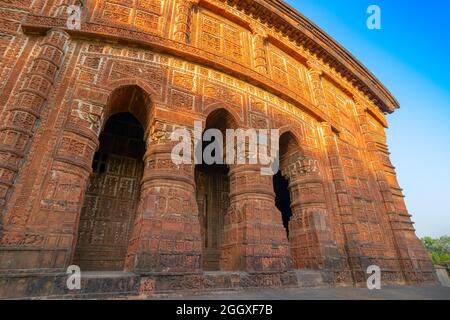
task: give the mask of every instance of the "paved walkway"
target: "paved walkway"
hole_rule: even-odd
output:
[[[190,295],[163,297],[157,299],[195,300],[290,300],[450,300],[450,288],[438,286],[408,287],[404,286],[391,286],[376,290],[370,290],[363,288],[314,288],[306,289],[302,288],[288,289],[267,289],[219,293],[213,293],[205,295]]]

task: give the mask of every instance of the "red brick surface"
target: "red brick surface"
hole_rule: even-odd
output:
[[[202,230],[197,202],[194,165],[175,166],[170,160],[170,133],[177,128],[193,126],[195,120],[205,121],[217,109],[228,118],[222,122],[241,128],[276,128],[289,135],[287,152],[281,155],[281,171],[288,180],[293,215],[288,239],[282,224],[281,215],[275,205],[272,178],[261,176],[258,167],[247,165],[231,166],[229,172],[229,206],[224,217],[220,249],[220,270],[225,271],[243,271],[253,275],[254,284],[278,286],[288,282],[293,269],[322,270],[331,284],[354,284],[365,282],[367,266],[375,264],[382,268],[384,281],[399,283],[416,283],[433,280],[433,269],[426,253],[416,235],[391,163],[385,135],[387,99],[383,93],[374,97],[372,84],[357,86],[349,78],[344,65],[334,65],[327,57],[314,54],[313,43],[285,37],[287,16],[270,16],[263,20],[255,19],[272,8],[269,0],[251,16],[234,1],[209,0],[205,1],[171,0],[131,1],[88,1],[83,10],[82,31],[71,31],[65,27],[66,5],[79,1],[49,1],[0,0],[0,272],[7,277],[18,272],[62,272],[72,263],[77,243],[80,217],[102,128],[112,115],[129,111],[143,126],[147,148],[143,159],[144,169],[133,229],[129,239],[124,270],[146,275],[179,276],[191,287],[202,273]],[[141,280],[141,291],[154,291],[155,279]],[[324,51],[331,56],[334,50],[325,45]]]

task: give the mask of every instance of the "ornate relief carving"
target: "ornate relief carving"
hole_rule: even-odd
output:
[[[57,94],[64,97],[53,114],[56,132],[65,132],[58,137],[48,136],[58,142],[54,162],[45,169],[52,173],[47,181],[36,180],[34,187],[43,192],[39,208],[28,208],[32,216],[13,214],[5,219],[20,230],[23,236],[5,238],[8,244],[47,246],[24,227],[32,221],[49,221],[49,228],[61,233],[76,227],[76,216],[80,213],[79,198],[84,192],[103,111],[101,107],[107,103],[111,83],[138,82],[152,92],[151,126],[147,129],[146,177],[140,197],[136,233],[130,242],[127,268],[137,272],[200,272],[201,240],[193,178],[193,166],[175,166],[168,155],[170,132],[182,126],[183,117],[204,119],[206,110],[225,107],[244,125],[259,128],[276,127],[291,128],[302,144],[321,159],[330,158],[329,175],[335,174],[331,188],[320,174],[318,160],[301,157],[282,170],[290,180],[294,202],[292,225],[299,232],[291,238],[291,252],[296,258],[296,267],[323,269],[336,273],[336,278],[349,280],[349,270],[333,250],[349,248],[344,237],[360,237],[364,244],[363,253],[371,257],[386,256],[392,257],[394,279],[399,279],[395,252],[381,242],[392,235],[383,232],[391,227],[380,223],[376,213],[388,209],[398,241],[406,244],[413,235],[399,236],[411,227],[389,159],[381,121],[373,110],[359,116],[360,122],[351,117],[356,109],[350,97],[362,89],[345,79],[325,52],[311,40],[294,42],[298,35],[286,36],[293,28],[281,30],[275,14],[266,16],[264,21],[255,19],[272,4],[246,1],[205,0],[192,20],[188,0],[170,1],[107,0],[96,2],[92,21],[83,23],[83,34],[97,40],[79,39],[83,44],[72,49],[69,69],[76,77],[66,77]],[[274,207],[272,177],[263,178],[248,167],[242,173],[231,173],[231,200],[224,218],[231,226],[224,237],[223,258],[225,265],[233,267],[233,258],[246,255],[244,268],[256,271],[290,269],[289,249],[278,211]],[[22,68],[30,73],[23,75],[17,88],[21,92],[8,101],[8,112],[1,114],[0,135],[0,207],[3,203],[39,117],[62,65],[68,40],[57,35],[49,37],[30,51],[29,60]],[[123,200],[112,204],[122,216],[128,210],[137,185],[127,177],[121,177],[118,161],[113,158],[109,164],[113,177],[92,177],[86,199],[87,217],[95,216],[101,207],[112,209],[91,195],[101,192],[105,197],[123,195]],[[23,29],[37,33],[53,25],[64,27],[66,20],[29,15]],[[124,239],[123,223],[114,230],[100,223],[93,241],[104,242],[110,232],[112,242]],[[26,35],[20,39],[0,36],[0,43],[16,47],[0,53],[12,57],[22,52]],[[12,15],[19,17],[23,13],[1,13],[0,27],[10,35],[19,30],[19,20],[9,19]],[[322,136],[319,121],[342,125],[336,147],[329,143],[331,129]],[[373,164],[378,184],[392,191],[383,193],[384,201],[374,200],[373,194],[379,191],[366,173]],[[367,148],[377,161],[368,162],[358,134],[360,124],[369,143]],[[370,94],[362,97],[366,109],[382,106]],[[244,280],[245,284],[274,283],[280,279],[262,276],[256,280]],[[360,251],[352,251],[352,263],[358,265]],[[333,220],[337,215],[331,208],[341,210],[340,219]],[[88,222],[81,226],[82,232],[90,231]],[[412,269],[413,261],[406,260],[405,269]],[[165,21],[175,23],[165,30]],[[220,197],[227,207],[226,194]],[[198,283],[180,285],[198,287]],[[48,147],[43,144],[37,148],[43,150]],[[336,190],[336,196],[326,194]],[[65,247],[72,246],[69,238]],[[255,16],[242,9],[248,8]],[[405,252],[411,249],[405,244]]]
[[[286,85],[291,90],[298,94],[307,100],[311,102],[311,95],[308,83],[307,70],[305,66],[272,44],[271,43],[268,47],[271,66],[271,72],[273,81]]]
[[[171,100],[170,107],[174,108],[181,111],[193,111],[194,104],[195,100],[195,96],[173,89],[171,91]]]
[[[156,65],[152,65],[147,63],[141,63],[118,61],[113,60],[109,80],[119,80],[125,78],[139,78],[143,79],[150,84],[154,89],[158,93],[162,94],[162,90],[164,82],[164,78],[167,78],[167,71],[164,67]]]
[[[65,32],[58,30],[50,30],[42,41],[40,46],[40,50],[38,56],[30,62],[28,74],[24,81],[16,99],[11,99],[11,104],[6,106],[3,122],[0,127],[0,149],[6,149],[13,154],[22,155],[22,153],[32,140],[32,135],[36,125],[37,119],[39,118],[50,90],[57,79],[57,71],[61,66],[66,51],[68,47],[69,37]],[[11,187],[13,176],[9,176],[9,181],[0,180],[0,185],[2,185],[3,193]],[[0,170],[4,179],[5,172],[10,170],[7,163],[0,163]],[[0,202],[4,203],[6,198],[2,198]],[[19,169],[14,167],[14,174]]]
[[[174,39],[181,42],[186,43],[190,43],[190,32],[191,18],[193,7],[198,4],[199,0],[177,0],[176,4],[176,8],[174,30]]]
[[[186,89],[190,91],[195,91],[196,87],[196,83],[194,74],[186,73],[181,72],[177,70],[176,69],[173,73],[173,84],[178,87]]]
[[[24,233],[18,233],[8,232],[3,235],[2,241],[2,245],[9,246],[40,246],[44,244],[46,239],[45,235],[39,234],[28,233],[22,234]]]
[[[251,96],[250,97],[250,111],[255,112],[261,114],[267,115],[268,113],[267,107],[267,103],[264,101],[258,98]]]
[[[309,61],[308,63],[310,68],[309,70],[309,74],[311,79],[311,83],[313,91],[313,95],[317,106],[318,107],[324,111],[327,112],[324,90],[322,86],[322,75],[323,73],[319,67],[313,62]]]
[[[169,142],[172,140],[170,139],[172,132],[173,132],[178,129],[186,129],[183,126],[170,123],[167,123],[159,121],[155,121],[150,128],[148,143],[149,144],[164,144]]]
[[[78,212],[81,207],[81,200],[83,197],[83,192],[85,189],[85,181],[81,176],[57,170],[52,170],[49,180],[43,194],[43,197],[41,201],[41,208],[53,211],[78,213]]]
[[[199,36],[200,40],[199,47],[208,51],[228,57],[228,58],[241,63],[248,64],[248,59],[246,56],[248,48],[246,41],[249,37],[250,32],[237,25],[232,22],[211,13],[203,9],[200,12],[200,17]]]
[[[127,0],[123,1],[115,0],[101,0],[97,2],[94,21],[101,21],[110,24],[126,25],[137,29],[146,32],[161,33],[163,29],[166,20],[163,14],[165,10],[165,0]]]
[[[221,102],[238,107],[239,107],[239,112],[241,115],[243,114],[244,98],[243,94],[231,88],[226,87],[219,84],[205,81],[203,89],[203,104],[204,102],[203,108],[206,109],[210,105],[217,102]]]
[[[320,173],[318,164],[317,160],[304,157],[301,157],[283,169],[283,175],[288,179],[294,179],[298,177],[309,175],[319,175]]]
[[[81,101],[76,101],[75,105],[72,109],[70,116],[69,114],[68,125],[69,125],[75,128],[85,128],[93,131],[98,136],[101,127],[103,111],[103,107],[98,106]]]
[[[267,48],[268,39],[268,35],[264,29],[256,25],[252,25],[253,37],[253,42],[254,62],[254,66],[256,70],[260,73],[264,75],[268,74]]]

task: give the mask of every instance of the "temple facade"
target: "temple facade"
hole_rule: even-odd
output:
[[[384,283],[413,284],[434,281],[433,267],[415,231],[386,144],[387,115],[398,109],[398,103],[388,90],[354,57],[306,18],[280,0],[0,0],[0,297],[55,296],[85,294],[150,294],[176,291],[295,286],[319,282],[334,286],[365,286],[368,266],[380,266]],[[191,130],[197,120],[207,129],[280,129],[280,171],[274,176],[261,175],[259,164],[218,165],[177,165],[170,159],[174,144],[170,134],[181,127]],[[69,265],[81,268],[82,287],[71,291],[67,284]],[[67,14],[71,4],[80,7],[79,27],[73,24],[77,16]]]

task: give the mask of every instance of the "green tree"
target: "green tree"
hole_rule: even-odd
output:
[[[430,256],[434,264],[441,264],[450,261],[450,236],[443,236],[437,239],[434,239],[430,237],[425,237],[421,239]]]

